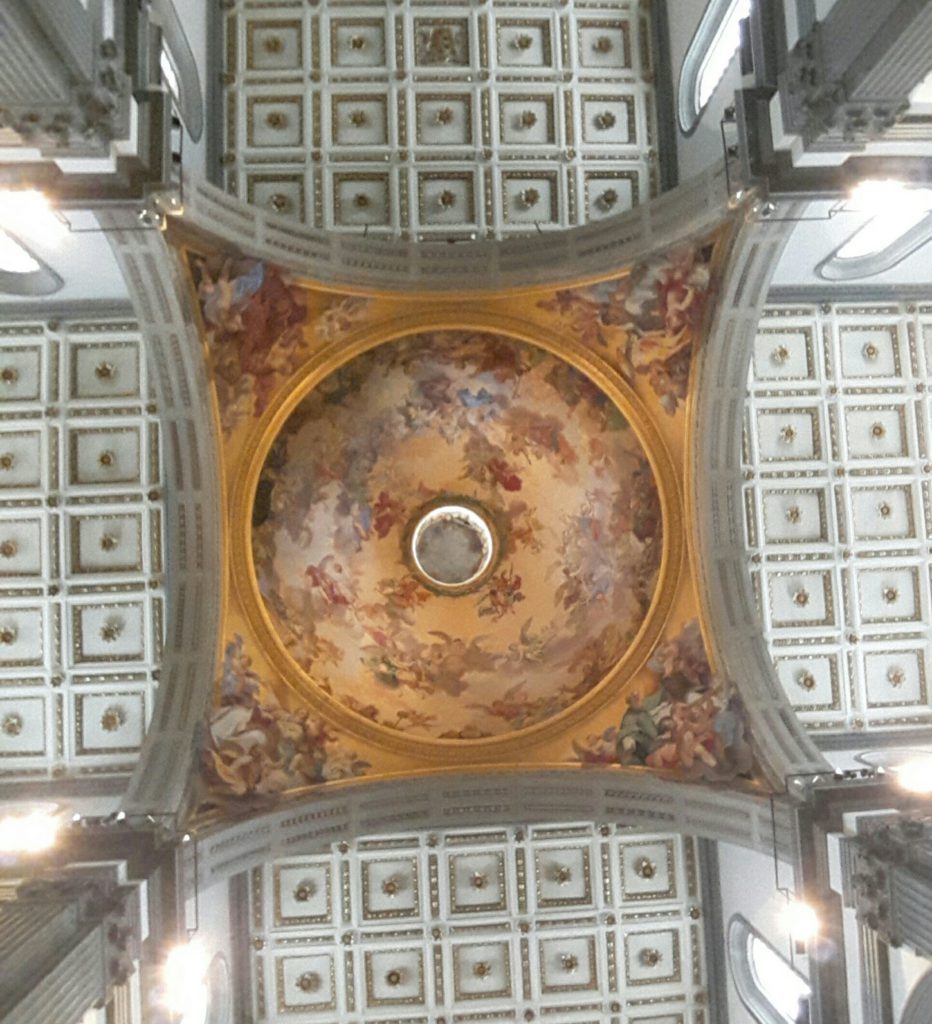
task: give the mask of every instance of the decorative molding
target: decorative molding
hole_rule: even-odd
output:
[[[164,649],[158,690],[154,695],[152,721],[123,804],[127,813],[178,814],[185,808],[199,751],[195,737],[210,698],[215,673],[216,641],[219,632],[221,515],[218,447],[203,357],[180,275],[161,232],[124,230],[136,226],[132,210],[113,211],[101,216],[130,291],[151,370],[161,416],[166,476],[173,484],[164,493],[165,559],[163,573],[165,593]]]
[[[583,820],[612,822],[633,832],[675,831],[770,852],[774,834],[770,799],[753,792],[723,790],[712,786],[671,782],[643,772],[585,767],[502,772],[498,769],[387,780],[336,781],[324,787],[310,787],[306,795],[284,801],[246,821],[225,823],[220,817],[206,817],[198,823],[197,864],[190,849],[186,858],[187,886],[194,886],[192,872],[196,868],[201,889],[274,858],[290,854],[299,841],[303,852],[317,853],[334,841],[348,841],[374,832],[402,832],[411,828],[482,827],[517,824],[532,818],[561,822]],[[778,857],[790,859],[796,829],[788,804],[778,797],[774,804]]]
[[[722,912],[721,881],[717,843],[708,839],[698,839],[699,888],[703,895],[702,909],[704,940],[707,958],[706,963],[709,1018],[716,1024],[729,1024],[728,995],[728,978],[725,960],[722,955],[725,944],[725,930]]]
[[[721,224],[724,212],[725,166],[718,165],[641,207],[575,229],[548,234],[545,238],[474,241],[459,245],[414,243],[384,238],[358,238],[315,230],[296,224],[283,225],[277,217],[242,202],[199,180],[186,181],[184,219],[169,218],[169,231],[184,237],[185,230],[222,237],[226,243],[323,285],[372,291],[409,291],[414,281],[422,293],[460,295],[467,289],[495,293],[544,285],[553,286],[603,278],[606,266],[628,266],[690,237],[706,234]]]
[[[828,765],[798,720],[776,674],[770,652],[762,634],[746,555],[744,482],[742,471],[742,436],[750,362],[769,283],[780,254],[793,228],[790,220],[801,208],[788,203],[774,220],[747,219],[734,241],[706,344],[700,348],[693,370],[694,401],[691,413],[691,458],[687,519],[695,523],[694,548],[704,631],[714,669],[734,682],[744,702],[759,763],[770,781],[782,791],[787,776],[828,770]]]
[[[0,34],[0,58],[8,68],[17,68],[25,53],[30,62],[48,77],[59,75],[68,81],[58,100],[31,92],[29,81],[22,84],[22,93],[3,93],[0,126],[17,134],[23,147],[38,148],[44,157],[97,154],[108,156],[112,140],[126,138],[130,123],[130,78],[124,71],[122,54],[115,39],[103,39],[91,59],[92,66],[79,70],[36,25],[28,5],[19,0],[11,0],[0,17],[3,30]],[[89,24],[93,15],[84,12],[83,21]]]

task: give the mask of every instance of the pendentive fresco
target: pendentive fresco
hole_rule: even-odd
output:
[[[630,380],[643,374],[666,413],[674,416],[686,398],[693,350],[700,338],[710,283],[711,245],[688,244],[633,267],[627,275],[591,285],[557,291],[553,296],[540,300],[540,307],[555,314],[574,339],[589,347]]]

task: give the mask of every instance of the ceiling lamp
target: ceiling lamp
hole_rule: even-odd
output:
[[[888,180],[864,180],[855,186],[845,207],[846,211],[868,213],[872,218],[865,224],[835,252],[834,258],[838,260],[858,259],[882,252],[922,221],[932,209],[932,189],[911,187],[900,181]]]
[[[43,852],[54,846],[60,825],[59,808],[55,803],[23,808],[12,807],[0,808],[0,854],[34,854]]]
[[[806,942],[818,934],[820,924],[818,916],[813,908],[808,903],[791,898],[786,905],[781,914],[782,921],[784,926],[794,940],[798,942]]]
[[[20,236],[24,236],[40,244],[53,245],[60,241],[66,230],[64,222],[54,211],[47,197],[37,190],[19,189],[0,189],[0,227]]]
[[[167,956],[163,969],[164,1001],[166,1008],[172,1013],[180,1016],[181,1024],[205,1024],[208,1012],[208,986],[206,980],[208,965],[206,950],[200,940],[192,939],[172,948]]]
[[[895,770],[895,776],[898,786],[909,792],[924,795],[932,793],[932,755],[922,755],[908,760],[897,766]]]

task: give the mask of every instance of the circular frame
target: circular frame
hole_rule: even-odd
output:
[[[448,494],[431,500],[416,509],[402,535],[402,555],[409,568],[417,575],[423,586],[439,596],[460,596],[474,591],[492,575],[497,567],[502,551],[501,539],[502,533],[500,524],[496,523],[493,516],[474,499],[458,495]],[[432,515],[446,509],[460,509],[481,523],[480,529],[486,534],[489,548],[484,564],[472,577],[460,583],[444,583],[433,578],[421,564],[417,556],[416,547],[419,535],[425,523]]]
[[[421,313],[398,316],[372,324],[322,349],[284,383],[244,446],[237,475],[230,490],[231,560],[234,586],[256,641],[286,687],[314,711],[338,729],[393,752],[440,763],[473,763],[495,759],[505,762],[525,759],[528,742],[548,740],[599,712],[640,669],[654,650],[672,608],[682,567],[685,546],[682,498],[673,461],[658,429],[632,387],[621,376],[583,346],[537,326],[505,315],[474,317],[435,308]],[[325,693],[291,658],[272,623],[260,594],[252,552],[252,508],[259,478],[269,450],[293,410],[325,378],[363,353],[400,338],[437,330],[470,330],[498,334],[543,350],[571,365],[597,385],[620,411],[635,432],[651,467],[661,506],[663,536],[660,565],[651,603],[634,641],[607,674],[582,698],[543,722],[496,736],[470,740],[416,737],[367,720]]]

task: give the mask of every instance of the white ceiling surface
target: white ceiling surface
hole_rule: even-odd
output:
[[[694,1024],[707,1019],[702,915],[695,842],[681,836],[628,834],[612,825],[581,824],[374,836],[335,846],[326,854],[278,860],[252,872],[250,880],[250,952],[253,1019],[301,1024],[397,1021],[426,1024],[454,1021],[558,1021],[562,1024],[655,1024],[659,1021]],[[206,936],[212,948],[223,949],[222,940]]]
[[[126,304],[129,300],[129,294],[121,272],[107,239],[92,211],[84,210],[64,210],[61,214],[64,219],[60,236],[54,240],[45,242],[23,231],[16,236],[36,257],[43,261],[64,280],[62,289],[41,301],[65,305],[70,303],[91,300],[102,303]],[[8,294],[0,290],[0,309],[9,315],[15,311],[14,307],[35,301],[25,296]]]
[[[871,218],[863,212],[844,211],[840,200],[819,200],[808,204],[799,223],[795,227],[777,265],[771,283],[771,288],[819,287],[828,298],[832,293],[833,283],[824,280],[816,272],[817,267]],[[883,273],[841,283],[863,287],[928,285],[930,281],[930,260],[932,256],[932,240]]]
[[[928,725],[932,720],[929,680],[932,669],[932,489],[932,410],[926,384],[932,375],[932,304],[865,303],[858,305],[768,306],[760,323],[750,372],[744,443],[747,557],[766,639],[787,696],[809,730],[846,732]]]
[[[915,89],[910,97],[910,105],[913,110],[917,111],[932,111],[932,69],[925,78]]]
[[[730,844],[718,843],[718,850],[722,921],[726,940],[730,921],[735,914],[743,916],[777,952],[789,960],[791,954],[791,941],[782,913],[786,905],[784,897],[778,892],[773,859],[768,855]],[[726,968],[728,999],[728,1024],[760,1024],[740,1001],[729,964]],[[793,872],[787,864],[780,863],[779,885],[792,888]],[[794,967],[804,976],[809,977],[807,957],[795,957]],[[725,955],[725,946],[715,954]]]

